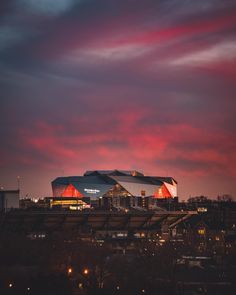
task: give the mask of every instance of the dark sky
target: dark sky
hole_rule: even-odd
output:
[[[179,194],[181,198],[203,194],[211,196],[226,193],[236,196],[236,0],[231,0],[71,0],[0,0],[0,185],[6,188],[15,188],[17,175],[21,178],[22,195],[34,196],[51,195],[50,181],[60,175],[81,175],[85,170],[100,169],[138,169],[149,175],[173,176],[179,182]]]

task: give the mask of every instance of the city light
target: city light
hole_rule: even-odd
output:
[[[68,275],[72,274],[73,270],[71,267],[70,268],[69,267],[67,271]]]
[[[88,275],[89,273],[89,271],[86,267],[83,271],[84,276],[85,275]]]

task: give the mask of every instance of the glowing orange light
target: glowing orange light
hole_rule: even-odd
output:
[[[81,198],[84,196],[71,184],[69,184],[62,194],[62,197],[77,197]]]
[[[83,273],[86,275],[88,275],[89,271],[87,268],[85,269],[84,269]]]
[[[73,272],[72,268],[68,268],[67,272],[69,273],[67,274],[71,274]]]
[[[201,235],[205,235],[205,229],[204,228],[200,228],[199,230],[198,228],[198,234]]]
[[[171,198],[172,196],[166,186],[163,184],[154,194],[154,198]]]

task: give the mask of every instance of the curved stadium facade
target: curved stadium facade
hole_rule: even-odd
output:
[[[145,176],[141,173],[137,171],[113,170],[100,170],[96,171],[86,171],[83,176],[57,177],[52,183],[53,197],[66,198],[66,197],[81,198],[88,198],[92,200],[97,200],[104,197],[152,197],[155,199],[164,199],[177,197],[177,182],[171,177],[167,177]]]

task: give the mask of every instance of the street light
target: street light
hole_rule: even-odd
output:
[[[73,270],[70,266],[67,271],[68,275],[72,274]]]
[[[85,275],[88,275],[89,273],[89,271],[86,267],[83,271],[84,276]]]

